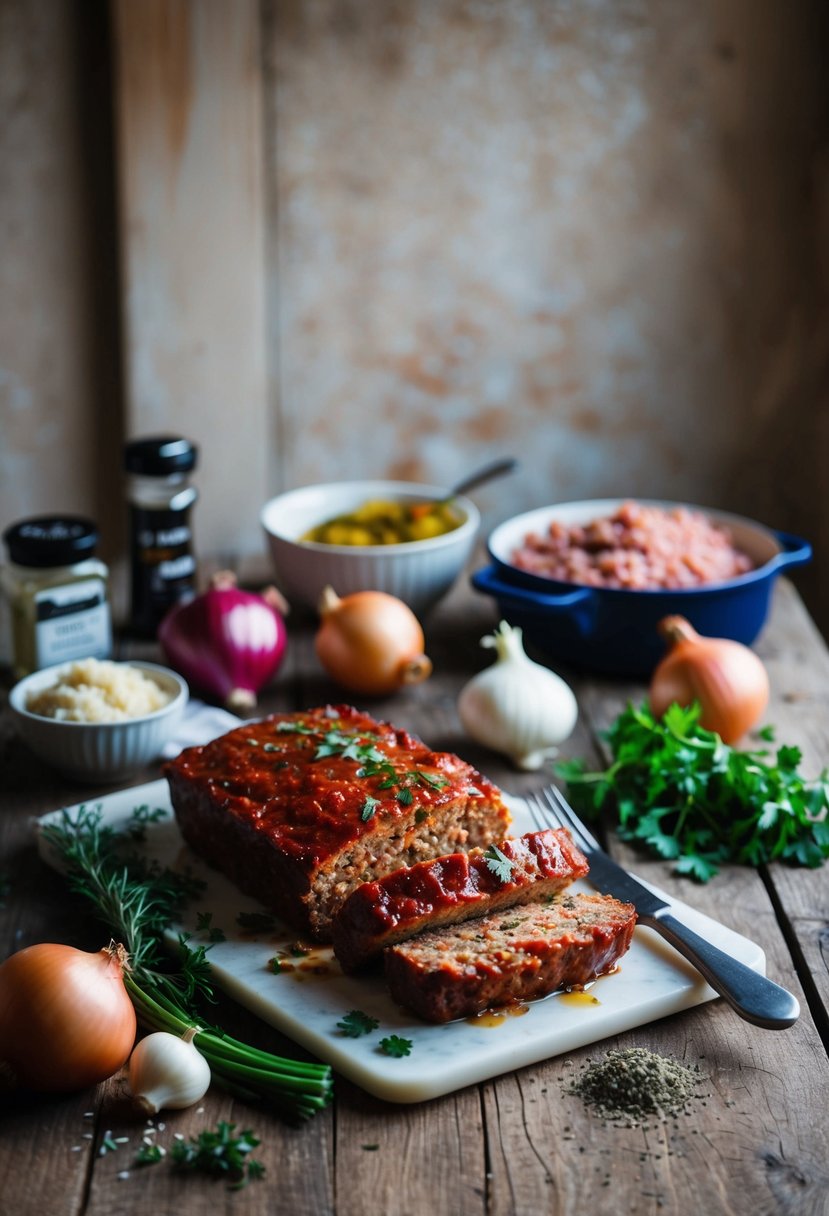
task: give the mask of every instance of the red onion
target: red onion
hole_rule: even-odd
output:
[[[214,576],[209,590],[170,609],[159,626],[158,636],[168,662],[196,689],[221,700],[232,710],[256,706],[256,695],[277,670],[285,650],[286,631],[282,613],[287,607],[274,588],[259,595],[240,590],[232,573],[223,572]]]

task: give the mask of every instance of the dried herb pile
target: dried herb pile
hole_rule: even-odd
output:
[[[707,1096],[702,1090],[704,1079],[698,1067],[691,1068],[672,1059],[660,1056],[643,1048],[631,1048],[622,1050],[610,1050],[602,1060],[589,1063],[565,1092],[579,1096],[600,1117],[612,1122],[622,1122],[631,1127],[653,1118],[662,1120],[683,1113],[693,1099]]]

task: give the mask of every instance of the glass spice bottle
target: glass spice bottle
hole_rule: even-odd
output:
[[[124,461],[128,475],[127,494],[129,503],[131,590],[130,628],[133,633],[146,637],[154,637],[161,620],[171,606],[195,593],[196,562],[193,549],[190,513],[199,493],[190,483],[190,475],[197,463],[197,449],[188,439],[163,434],[134,440],[126,444]]]
[[[85,657],[108,658],[112,650],[112,628],[108,592],[109,570],[96,556],[98,531],[90,520],[74,516],[39,516],[14,523],[2,535],[10,558],[0,571],[7,642],[13,671],[17,678],[50,665]]]

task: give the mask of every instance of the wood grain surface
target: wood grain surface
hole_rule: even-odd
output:
[[[691,1212],[825,1216],[829,1208],[829,1158],[827,1030],[827,872],[772,866],[759,871],[729,866],[705,887],[672,875],[666,865],[621,846],[610,832],[612,852],[638,873],[763,945],[769,975],[797,992],[804,1012],[794,1028],[767,1033],[743,1022],[718,1000],[574,1053],[511,1073],[436,1100],[411,1106],[388,1105],[338,1077],[334,1105],[302,1128],[288,1127],[270,1114],[212,1089],[198,1106],[158,1117],[162,1144],[225,1119],[257,1133],[266,1177],[235,1194],[200,1176],[179,1176],[166,1162],[140,1171],[131,1164],[144,1125],[131,1112],[122,1074],[84,1093],[59,1098],[7,1097],[0,1104],[0,1209],[5,1214],[64,1216],[198,1216],[229,1212],[258,1216],[491,1216]],[[31,819],[40,812],[102,792],[68,784],[30,756],[15,736],[7,709],[0,718],[0,871],[9,882],[0,911],[0,955],[40,940],[60,940],[94,949],[101,932],[35,855]],[[477,641],[494,623],[489,603],[460,587],[426,621],[427,645],[436,670],[429,682],[366,708],[420,733],[433,745],[459,751],[513,794],[543,784],[545,774],[520,774],[463,736],[454,705],[461,685],[488,661]],[[777,725],[779,739],[803,747],[805,772],[815,774],[829,754],[829,656],[792,586],[778,583],[771,620],[759,646],[775,689],[767,719]],[[606,1124],[566,1090],[580,1068],[612,1047],[636,1045],[700,1068],[705,1097],[676,1118],[635,1128]],[[311,623],[295,620],[287,658],[261,709],[300,707],[344,697],[325,677],[313,654]],[[600,758],[601,733],[629,698],[643,695],[641,686],[572,676],[582,717],[562,755]],[[239,1036],[284,1053],[302,1052],[251,1015],[222,998],[215,1017]],[[127,1142],[101,1156],[106,1132]],[[151,768],[132,784],[157,775]]]

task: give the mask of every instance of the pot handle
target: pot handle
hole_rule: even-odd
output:
[[[776,530],[775,535],[781,546],[781,551],[774,560],[776,566],[780,569],[790,566],[796,566],[804,564],[811,560],[812,554],[812,548],[809,542],[793,534]]]
[[[585,605],[594,598],[594,591],[590,588],[579,588],[560,594],[551,594],[524,587],[519,584],[508,583],[499,578],[496,567],[492,565],[473,573],[471,581],[476,590],[495,597],[500,601],[521,608],[535,609],[542,608],[547,611],[560,612],[569,612],[578,605]]]

